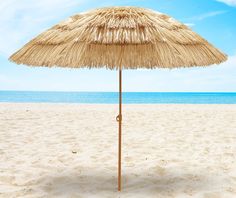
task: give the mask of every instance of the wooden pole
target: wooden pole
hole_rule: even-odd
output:
[[[119,72],[119,114],[118,118],[119,124],[119,132],[118,149],[118,191],[121,191],[121,147],[122,131],[122,70],[120,67]]]

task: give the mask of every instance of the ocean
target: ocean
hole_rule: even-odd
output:
[[[117,92],[48,92],[44,91],[40,92],[36,91],[0,91],[0,102],[34,103],[86,103],[97,104],[95,103],[104,104],[114,104],[118,103],[118,96],[119,96]],[[191,93],[187,92],[183,93],[179,92],[124,92],[122,102],[125,104],[188,104],[236,104],[236,93],[227,93],[197,92]]]

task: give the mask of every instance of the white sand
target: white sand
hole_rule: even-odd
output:
[[[115,120],[118,110],[117,105],[90,105],[68,104],[8,104],[0,103],[0,198],[22,197],[26,198],[51,197],[103,197],[122,197],[149,198],[153,197],[163,198],[174,197],[183,198],[187,197],[220,198],[236,198],[236,105],[124,105],[123,122],[123,191],[119,194],[116,189],[117,167],[117,124]]]

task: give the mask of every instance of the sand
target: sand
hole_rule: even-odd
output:
[[[117,193],[117,123],[115,119],[118,111],[117,105],[91,105],[69,104],[14,104],[0,103],[0,198],[22,197],[26,198],[51,197],[87,197],[91,198],[95,197],[110,198],[118,197],[153,198],[185,197],[214,198],[236,198],[236,105],[124,105],[123,121],[123,163],[123,192]]]

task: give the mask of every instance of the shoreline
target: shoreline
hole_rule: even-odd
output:
[[[2,103],[3,104],[7,104],[8,105],[17,104],[21,105],[19,104],[25,105],[23,104],[35,105],[40,104],[51,105],[49,104],[56,105],[89,105],[87,106],[92,105],[119,105],[119,103],[83,103],[61,102],[0,102],[0,107]],[[170,106],[177,105],[234,105],[232,106],[236,105],[236,103],[230,104],[232,103],[122,103],[122,107],[124,105],[138,105],[136,106],[143,105],[147,105],[151,106],[151,105],[155,106],[162,105],[172,105]]]

